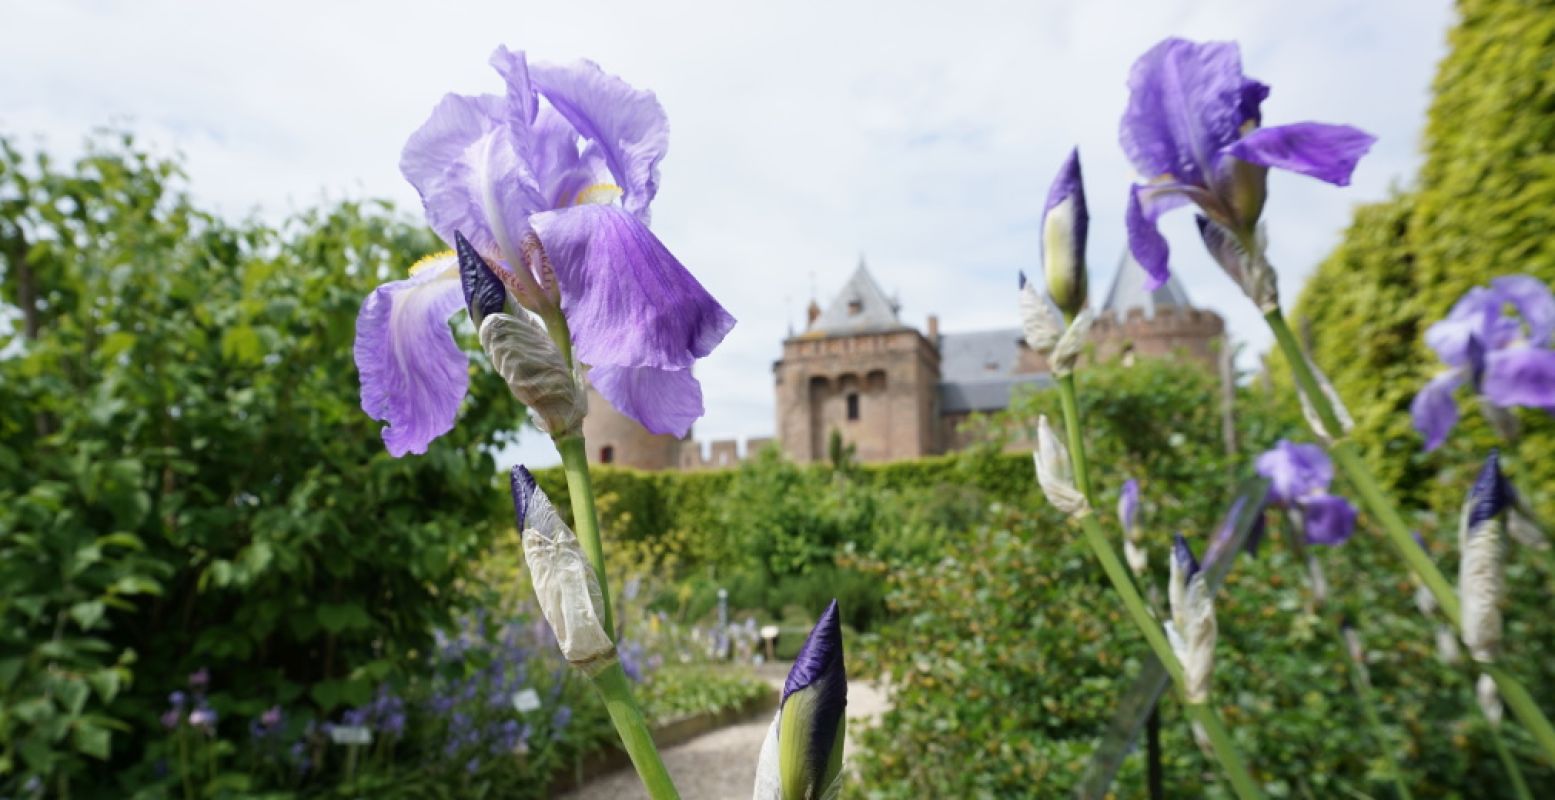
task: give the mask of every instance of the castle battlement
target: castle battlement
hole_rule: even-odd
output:
[[[763,448],[773,442],[773,437],[749,437],[744,440],[744,449],[740,447],[741,440],[736,438],[710,440],[703,442],[687,439],[680,442],[678,468],[686,471],[729,468],[735,467],[751,458]]]

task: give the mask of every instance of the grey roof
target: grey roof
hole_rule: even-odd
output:
[[[1045,374],[1018,374],[1019,349],[1022,332],[1017,328],[941,334],[939,340],[942,381],[938,387],[941,413],[1001,410],[1008,407],[1015,389],[1022,386],[1041,387],[1052,385],[1052,379]]]
[[[1045,388],[1054,384],[1052,378],[1044,373],[967,382],[943,383],[939,385],[940,413],[974,412],[985,412],[998,411],[1007,408],[1017,387]]]
[[[942,381],[948,383],[972,382],[1007,377],[1013,374],[1018,361],[1019,345],[1023,334],[1020,328],[959,333],[942,333],[939,338],[939,349]]]
[[[808,328],[808,332],[832,335],[841,335],[880,331],[897,330],[904,327],[897,315],[897,304],[888,297],[872,277],[861,259],[855,272],[830,304]]]
[[[1114,311],[1121,317],[1133,308],[1143,308],[1146,317],[1153,317],[1158,308],[1167,307],[1191,308],[1191,304],[1185,290],[1173,273],[1161,287],[1151,291],[1146,288],[1148,275],[1126,249],[1101,311]]]

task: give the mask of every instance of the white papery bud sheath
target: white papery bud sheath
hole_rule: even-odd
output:
[[[1494,728],[1499,726],[1503,718],[1503,707],[1495,681],[1490,675],[1481,673],[1476,683],[1476,699],[1489,724]]]
[[[1462,654],[1456,633],[1449,625],[1441,624],[1436,626],[1435,636],[1437,657],[1444,665],[1455,665],[1461,662]]]
[[[603,600],[596,574],[583,552],[576,536],[560,518],[548,498],[525,469],[517,466],[513,473],[513,495],[521,529],[524,553],[539,606],[554,633],[565,660],[593,675],[615,660],[615,647],[603,626]]]
[[[568,367],[555,343],[538,323],[521,312],[518,316],[502,313],[486,315],[480,323],[479,338],[495,369],[504,379],[515,397],[531,410],[533,421],[540,430],[558,438],[580,432],[583,419],[587,412],[587,398],[582,384]]]
[[[1144,548],[1136,543],[1132,536],[1124,540],[1124,551],[1125,559],[1132,573],[1137,577],[1143,577],[1148,569],[1148,556]]]
[[[1034,455],[1038,480],[1049,502],[1063,513],[1072,516],[1088,509],[1088,502],[1076,487],[1072,465],[1067,448],[1055,433],[1046,416],[1041,415],[1038,424],[1038,446]]]
[[[1055,347],[1050,360],[1051,372],[1058,378],[1072,373],[1086,341],[1094,319],[1092,312],[1088,306],[1080,312],[1066,329]]]
[[[1207,702],[1213,674],[1214,650],[1218,632],[1213,603],[1213,596],[1202,571],[1198,570],[1185,543],[1178,537],[1171,560],[1169,584],[1169,601],[1172,619],[1166,627],[1169,640],[1183,668],[1185,681],[1184,692],[1187,702],[1197,704]]]
[[[1316,436],[1327,443],[1331,443],[1349,433],[1354,428],[1354,421],[1343,402],[1327,377],[1309,357],[1304,356],[1307,360],[1308,367],[1334,412],[1341,428],[1339,432],[1328,431],[1305,392],[1298,385],[1297,392],[1305,419]]]
[[[1019,304],[1023,335],[1028,346],[1034,351],[1043,355],[1049,354],[1057,344],[1064,332],[1065,326],[1061,311],[1046,294],[1040,291],[1021,274],[1020,279]]]

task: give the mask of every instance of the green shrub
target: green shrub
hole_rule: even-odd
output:
[[[359,405],[351,353],[356,309],[373,285],[402,271],[435,244],[430,235],[375,206],[350,204],[302,215],[276,230],[254,222],[232,227],[201,211],[184,195],[178,165],[142,154],[127,136],[96,140],[81,160],[64,166],[25,156],[0,137],[0,257],[4,258],[3,300],[23,312],[0,357],[0,795],[36,776],[61,796],[123,795],[111,781],[144,756],[168,697],[196,669],[208,667],[223,732],[237,732],[272,703],[323,717],[365,701],[460,608],[456,585],[498,521],[509,525],[490,454],[524,418],[490,370],[473,371],[472,397],[458,426],[421,457],[391,459]]]

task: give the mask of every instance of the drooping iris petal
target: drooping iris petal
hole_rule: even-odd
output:
[[[1157,227],[1157,219],[1162,210],[1159,203],[1148,205],[1143,195],[1152,191],[1151,187],[1135,185],[1131,187],[1126,214],[1126,225],[1130,252],[1149,277],[1147,286],[1152,291],[1164,284],[1170,276],[1169,263],[1170,248],[1166,240]]]
[[[1489,353],[1486,357],[1486,368],[1481,390],[1486,399],[1498,406],[1524,406],[1544,408],[1555,405],[1555,352],[1530,345],[1514,345]]]
[[[1236,158],[1266,167],[1282,169],[1315,178],[1337,186],[1347,186],[1355,166],[1376,140],[1373,136],[1350,126],[1304,122],[1254,130],[1230,146],[1227,152]]]
[[[1333,479],[1333,467],[1327,455],[1318,445],[1293,443],[1282,439],[1275,447],[1259,456],[1256,463],[1257,473],[1271,482],[1270,493],[1272,502],[1288,504],[1305,495],[1325,491]]]
[[[654,367],[624,367],[609,365],[597,365],[590,368],[589,380],[602,397],[621,413],[636,420],[652,433],[685,437],[692,424],[705,412],[700,385],[689,369],[662,369]]]
[[[736,322],[637,218],[615,206],[585,205],[536,215],[530,220],[554,266],[578,359],[586,364],[680,369],[709,354]]]
[[[1333,546],[1341,544],[1350,538],[1354,531],[1356,516],[1356,511],[1344,498],[1324,493],[1304,497],[1298,501],[1303,517],[1307,542],[1311,544]]]
[[[452,428],[468,385],[468,358],[456,343],[447,320],[464,306],[456,257],[451,253],[423,262],[410,279],[390,282],[376,288],[363,302],[357,320],[354,358],[361,380],[361,406],[370,417],[390,423],[381,434],[389,452],[396,457],[411,453],[424,453],[431,441]]]
[[[1125,482],[1120,493],[1118,512],[1121,526],[1125,532],[1131,532],[1135,527],[1139,502],[1139,488],[1137,480],[1130,479]]]
[[[667,150],[668,124],[665,113],[652,92],[635,89],[621,79],[603,72],[595,63],[585,60],[569,66],[533,65],[528,72],[542,94],[577,130],[583,137],[597,145],[623,193],[622,205],[645,224],[648,220],[648,206],[657,192],[658,165]]]
[[[833,600],[822,615],[798,654],[785,682],[780,702],[778,737],[781,784],[784,798],[822,798],[839,770],[847,690],[838,604]]]
[[[1429,452],[1440,446],[1456,423],[1459,413],[1453,394],[1466,378],[1462,370],[1450,370],[1435,377],[1415,396],[1410,408],[1414,428],[1425,438],[1425,450]]]
[[[1168,174],[1180,182],[1206,185],[1214,172],[1214,160],[1221,149],[1235,140],[1250,108],[1255,112],[1259,91],[1247,86],[1241,68],[1239,51],[1236,43],[1198,43],[1170,37],[1149,50],[1134,63],[1127,83],[1131,94],[1120,127],[1120,144],[1140,175],[1148,179]]]
[[[1528,339],[1533,345],[1542,347],[1549,346],[1551,336],[1555,331],[1555,297],[1544,282],[1527,275],[1509,275],[1493,278],[1492,289],[1501,299],[1514,305],[1528,329]]]

